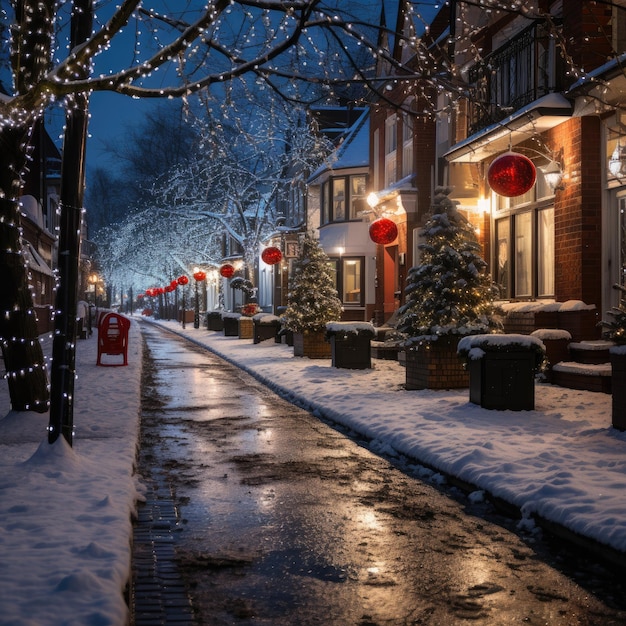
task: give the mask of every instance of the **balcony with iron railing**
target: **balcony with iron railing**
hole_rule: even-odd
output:
[[[549,93],[563,91],[563,63],[557,49],[556,38],[551,33],[544,22],[535,22],[504,45],[485,57],[469,70],[470,89],[468,131],[469,136],[498,122]]]

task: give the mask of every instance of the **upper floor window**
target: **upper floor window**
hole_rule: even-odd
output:
[[[346,176],[334,177],[322,184],[321,191],[321,224],[351,220],[361,219],[363,211],[366,207],[365,196],[366,198],[367,179],[365,175]]]
[[[472,94],[470,101],[469,134],[473,134],[489,125],[497,122],[514,112],[549,93],[562,90],[563,62],[556,48],[556,40],[551,36],[545,23],[536,22],[470,69],[469,76]]]
[[[396,182],[397,178],[396,168],[397,158],[397,115],[394,114],[387,118],[385,125],[385,188]]]
[[[402,133],[402,139],[403,143],[402,148],[402,178],[406,177],[413,173],[414,166],[413,161],[413,127],[414,129],[413,118],[411,115],[405,113],[403,116]]]

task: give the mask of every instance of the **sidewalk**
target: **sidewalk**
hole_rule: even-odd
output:
[[[293,349],[269,340],[260,344],[166,321],[156,323],[222,355],[292,401],[349,428],[369,440],[373,452],[405,457],[406,465],[424,480],[440,483],[453,477],[474,487],[469,496],[473,500],[496,496],[521,511],[520,526],[533,533],[538,519],[555,525],[617,560],[626,561],[626,434],[610,428],[611,398],[605,394],[569,390],[542,384],[537,386],[535,411],[488,411],[468,402],[468,391],[405,391],[403,369],[397,362],[375,360],[373,370],[334,369],[329,361],[293,357]],[[136,498],[145,499],[146,489],[134,472],[138,437],[142,349],[139,324],[134,320],[130,331],[129,367],[96,367],[97,336],[77,342],[77,378],[75,393],[75,437],[72,449],[61,439],[51,446],[47,443],[47,415],[9,412],[7,383],[0,387],[0,563],[0,626],[41,626],[95,626],[124,624],[129,615],[123,592],[130,575],[130,542]]]

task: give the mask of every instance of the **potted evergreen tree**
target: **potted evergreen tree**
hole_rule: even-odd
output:
[[[448,197],[452,188],[438,187],[435,191],[432,213],[423,228],[423,241],[419,246],[422,255],[419,263],[408,271],[405,304],[400,308],[397,329],[405,338],[403,342],[406,356],[406,389],[468,387],[470,377],[457,353],[458,340],[464,335],[494,332],[501,329],[498,310],[494,303],[494,292],[491,278],[486,271],[486,263],[480,255],[480,246],[473,227],[457,209],[457,204]]]
[[[312,358],[331,358],[331,346],[325,339],[326,323],[341,320],[342,305],[338,296],[328,257],[314,237],[307,233],[303,239],[299,255],[294,264],[294,272],[288,296],[288,304],[283,317],[285,330],[293,332],[294,346],[294,355]]]
[[[609,319],[600,321],[600,324],[603,328],[602,337],[616,344],[609,349],[611,368],[612,420],[613,427],[620,430],[626,430],[626,297],[626,288],[615,283],[614,288],[620,291],[620,301],[618,306],[607,312]]]

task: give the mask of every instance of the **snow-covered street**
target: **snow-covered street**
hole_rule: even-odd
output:
[[[157,322],[226,357],[292,401],[370,438],[370,449],[412,458],[421,477],[438,483],[448,473],[475,485],[473,500],[491,494],[509,502],[523,511],[522,525],[533,530],[535,514],[618,552],[626,552],[626,435],[610,427],[611,396],[538,384],[535,411],[509,412],[489,411],[469,403],[467,391],[405,391],[403,370],[397,362],[375,360],[373,370],[347,370],[332,368],[329,360],[294,358],[292,348],[269,340],[260,344],[189,326],[183,330],[176,322]],[[0,624],[85,624],[123,624],[127,611],[122,591],[129,574],[131,514],[142,484],[132,475],[137,441],[142,344],[138,322],[131,326],[129,367],[96,367],[96,337],[78,342],[74,448],[70,448],[61,440],[51,447],[47,443],[47,415],[9,412],[6,384],[1,393],[0,439],[2,474],[0,481],[0,543],[2,547]]]

